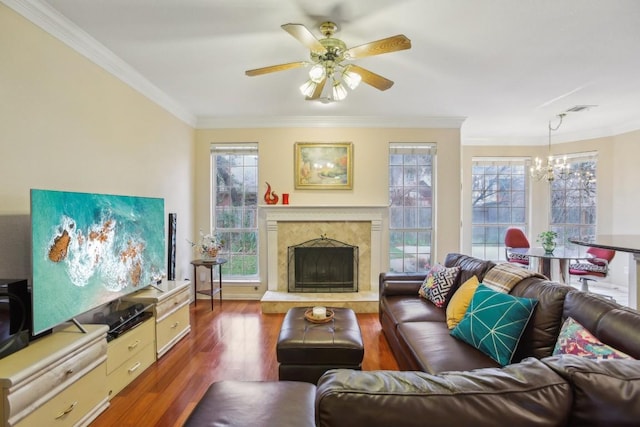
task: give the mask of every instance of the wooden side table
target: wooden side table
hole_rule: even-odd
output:
[[[212,260],[199,259],[191,261],[191,263],[194,267],[194,304],[197,305],[197,293],[205,294],[210,296],[211,304],[211,310],[213,310],[213,304],[214,296],[218,293],[220,302],[222,305],[222,277],[221,266],[227,262],[227,260],[223,258],[210,259]],[[210,269],[210,291],[197,291],[197,268],[201,266]],[[218,288],[214,290],[213,277],[213,271],[216,265],[218,268],[218,273],[219,279],[218,284]]]

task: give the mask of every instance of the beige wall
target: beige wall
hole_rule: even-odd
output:
[[[165,213],[176,212],[178,221],[178,278],[186,277],[190,272],[191,249],[185,239],[192,236],[193,196],[194,130],[134,90],[0,3],[0,49],[2,60],[0,67],[0,216],[0,277],[26,277],[30,275],[29,234],[29,189],[34,188],[156,197],[165,198]]]
[[[460,231],[459,223],[460,201],[458,189],[460,185],[460,129],[425,129],[305,128],[270,128],[266,129],[213,129],[197,131],[196,156],[196,178],[195,191],[197,195],[195,217],[196,226],[205,229],[210,228],[210,209],[208,195],[210,191],[210,162],[209,149],[211,143],[236,142],[257,142],[259,146],[259,173],[260,193],[266,191],[266,180],[278,194],[290,192],[290,204],[297,206],[327,205],[332,206],[388,206],[388,142],[429,142],[437,144],[437,171],[435,196],[437,237],[434,260],[442,261],[447,252],[458,251]],[[352,190],[295,190],[294,185],[294,142],[337,142],[352,142],[354,146],[354,181]],[[261,261],[261,288],[256,291],[250,286],[238,291],[247,294],[266,290],[266,254]],[[384,237],[383,247],[387,246],[389,237]],[[389,266],[381,267],[382,272]]]

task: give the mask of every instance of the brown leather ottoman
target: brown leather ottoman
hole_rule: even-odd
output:
[[[351,308],[332,308],[335,317],[327,323],[312,323],[305,319],[304,314],[307,308],[303,307],[290,308],[283,321],[276,347],[277,359],[279,363],[279,379],[309,382],[315,384],[323,373],[331,369],[343,368],[360,370],[364,354],[364,348],[360,328],[355,314]]]
[[[188,427],[212,426],[263,427],[315,427],[314,415],[315,411],[315,386],[299,382],[281,382],[237,381],[227,380],[212,384],[198,403],[183,426]]]

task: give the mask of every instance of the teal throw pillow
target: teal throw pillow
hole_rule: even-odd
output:
[[[458,325],[451,331],[451,335],[473,346],[489,356],[501,365],[504,366],[510,363],[521,336],[537,303],[536,299],[523,298],[500,292],[495,291],[484,285],[480,284],[474,294],[466,313]]]

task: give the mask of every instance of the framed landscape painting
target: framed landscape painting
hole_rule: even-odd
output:
[[[353,146],[351,142],[319,143],[297,142],[295,146],[295,159],[294,163],[295,173],[295,189],[352,189],[353,183]]]

